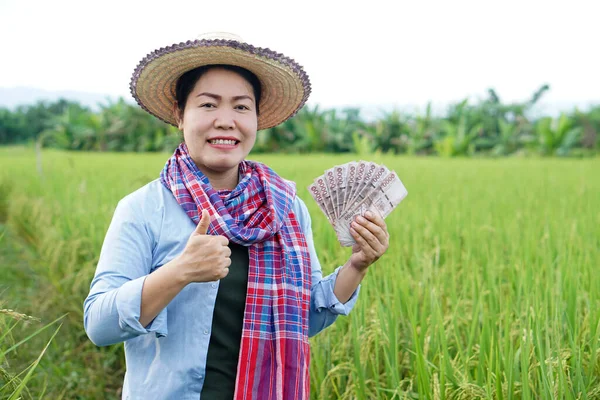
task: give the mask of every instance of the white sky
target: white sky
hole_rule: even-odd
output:
[[[28,86],[51,90],[73,90],[129,97],[128,86],[131,74],[139,60],[154,49],[190,39],[205,31],[233,31],[254,45],[273,49],[295,59],[306,68],[314,88],[309,103],[325,107],[346,105],[411,104],[440,103],[459,100],[467,96],[484,97],[488,87],[494,87],[504,101],[526,100],[543,82],[552,85],[545,102],[600,102],[600,0],[500,0],[421,0],[405,1],[383,0],[354,1],[320,0],[273,1],[251,0],[175,1],[46,1],[0,0],[0,87]]]

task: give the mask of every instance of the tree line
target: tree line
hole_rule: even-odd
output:
[[[488,90],[487,97],[472,104],[467,100],[451,104],[444,115],[433,115],[430,103],[424,112],[411,114],[398,111],[382,112],[378,118],[368,121],[361,116],[359,108],[321,110],[318,106],[306,106],[295,116],[281,125],[260,132],[253,152],[270,152],[303,153],[309,152],[370,154],[377,151],[396,154],[454,156],[504,156],[520,153],[562,156],[581,156],[594,155],[600,153],[600,105],[591,107],[586,111],[575,110],[555,116],[530,117],[532,109],[549,89],[549,85],[543,85],[528,100],[514,103],[503,103],[493,88]],[[95,111],[76,102],[63,99],[53,102],[40,101],[32,105],[24,105],[11,110],[0,107],[0,145],[34,143],[38,146],[68,150],[140,152],[172,151],[182,140],[181,131],[162,122],[122,98],[102,105]]]

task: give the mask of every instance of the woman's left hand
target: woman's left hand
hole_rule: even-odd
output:
[[[382,256],[388,248],[389,244],[389,235],[386,224],[382,217],[371,211],[367,211],[364,217],[357,216],[351,224],[351,233],[356,242],[353,246],[350,262],[351,266],[364,273],[368,267]]]

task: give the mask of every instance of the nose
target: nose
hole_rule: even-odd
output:
[[[215,114],[214,127],[218,129],[230,130],[235,128],[235,122],[234,118],[232,114],[226,110],[223,110],[216,115]]]

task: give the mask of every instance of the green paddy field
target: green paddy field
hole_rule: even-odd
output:
[[[600,159],[575,160],[550,158],[452,159],[376,155],[364,159],[381,163],[396,171],[408,190],[408,196],[386,220],[391,237],[390,250],[369,270],[354,311],[312,339],[312,399],[600,399]],[[44,151],[41,176],[31,148],[0,148],[0,307],[42,319],[16,323],[6,312],[0,314],[0,396],[8,399],[19,380],[8,381],[35,361],[58,326],[58,322],[3,356],[4,351],[60,316],[62,324],[21,395],[25,399],[118,399],[125,365],[121,345],[98,349],[86,338],[82,323],[82,302],[86,296],[105,233],[118,199],[157,177],[169,154],[97,153]],[[257,155],[248,158],[265,162],[281,175],[297,182],[298,192],[311,211],[313,233],[322,267],[326,274],[347,260],[350,250],[339,246],[334,232],[305,187],[331,166],[359,159],[356,155]]]

